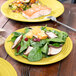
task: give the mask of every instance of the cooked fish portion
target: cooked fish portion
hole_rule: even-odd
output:
[[[28,19],[32,19],[37,18],[41,16],[47,15],[51,13],[51,9],[45,6],[33,4],[31,7],[32,8],[30,8],[25,11],[23,11],[22,15]]]
[[[57,36],[57,35],[51,32],[46,32],[47,36],[50,38],[56,38]]]
[[[51,47],[53,46],[49,47],[48,54],[49,55],[54,55],[59,53],[62,49],[62,47]]]
[[[33,48],[34,47],[29,46],[25,52],[24,51],[24,55],[28,55]]]
[[[13,50],[21,41],[23,37],[21,34],[19,37],[18,36],[14,43],[12,47]]]

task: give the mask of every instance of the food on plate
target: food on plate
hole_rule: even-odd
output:
[[[30,28],[26,27],[24,30],[24,33],[17,32],[13,32],[13,35],[10,41],[14,42],[13,43],[12,47],[11,48],[11,49],[15,49],[15,53],[16,57],[18,55],[20,55],[30,61],[38,61],[42,59],[43,58],[49,57],[53,55],[55,55],[61,52],[62,48],[65,43],[68,36],[68,34],[66,32],[54,30],[49,30],[48,31],[47,26],[42,26],[41,28],[35,27],[34,28]]]
[[[28,9],[22,12],[22,14],[25,18],[30,19],[38,18],[38,17],[50,14],[51,13],[51,9],[45,6],[41,5],[32,4],[31,8]]]
[[[17,12],[15,13],[21,12],[32,7],[31,6],[28,2],[25,2],[30,0],[24,0],[26,1],[22,0],[18,0],[11,2],[9,5],[10,9],[14,12]]]
[[[20,12],[25,18],[30,19],[38,18],[38,17],[50,14],[51,12],[51,8],[49,8],[46,6],[36,2],[38,1],[36,0],[15,0],[17,1],[13,1],[13,2],[9,4],[10,9],[14,12],[19,13]]]

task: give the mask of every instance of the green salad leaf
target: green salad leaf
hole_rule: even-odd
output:
[[[63,42],[61,43],[65,42],[65,41],[68,36],[68,34],[67,33],[62,31],[60,32],[54,31],[54,32],[58,37],[57,38],[47,39],[47,41],[52,42]]]
[[[58,36],[59,38],[65,41],[68,36],[69,35],[65,32],[61,31],[59,35]]]
[[[24,41],[24,38],[21,42],[21,47],[18,53],[20,54],[22,52],[27,49],[28,46],[30,46],[30,41],[28,40],[29,41]]]
[[[56,43],[57,42],[51,44],[52,46],[59,47],[64,44],[64,42],[60,42]]]
[[[40,47],[35,47],[35,49],[34,47],[30,53],[29,52],[28,59],[30,61],[38,61],[42,59],[42,54],[41,49],[38,48]]]
[[[46,30],[47,25],[44,26],[43,27],[42,25],[41,30],[44,30],[46,33],[47,29]]]
[[[51,39],[47,39],[48,42],[66,42],[60,38],[53,38]]]
[[[27,26],[25,29],[25,34],[29,32],[30,30]]]
[[[17,37],[23,34],[20,33],[18,32],[13,32],[14,36],[18,36]]]
[[[46,54],[47,54],[48,50],[48,44],[46,43],[41,49],[42,52]]]
[[[10,39],[12,40],[8,40],[14,42],[15,41],[17,37],[15,36],[14,36]]]
[[[42,40],[39,42],[35,42],[31,40],[30,41],[31,46],[36,47],[41,47],[46,44],[46,43],[47,42],[45,38],[44,40]]]
[[[22,33],[16,32],[11,33],[13,34],[13,38],[12,36],[11,40],[8,40],[14,42],[18,36],[22,35]]]
[[[25,55],[21,55],[25,58],[27,58],[29,57]]]

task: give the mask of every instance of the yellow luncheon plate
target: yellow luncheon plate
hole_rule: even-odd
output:
[[[10,41],[13,35],[12,33],[11,35],[9,35],[7,39],[5,41],[5,47],[6,51],[11,57],[20,62],[32,65],[42,65],[51,64],[59,61],[63,59],[69,55],[72,49],[73,45],[71,39],[69,37],[67,38],[65,43],[62,48],[62,50],[59,54],[52,56],[51,56],[47,58],[43,58],[42,60],[34,62],[31,62],[21,56],[15,56],[15,52],[16,50],[15,49],[11,49],[11,48],[13,44],[13,42],[9,42],[9,39]],[[24,33],[24,28],[17,30],[17,32],[21,32]],[[59,31],[59,30],[53,28],[47,27],[47,29],[49,29],[54,30],[52,29]],[[42,26],[32,26],[32,28],[36,27],[40,27],[39,28]]]
[[[1,10],[1,11],[3,14],[4,15],[9,18],[17,21],[28,22],[38,22],[47,21],[51,19],[45,19],[43,18],[47,16],[45,16],[40,17],[33,19],[27,19],[23,16],[21,15],[23,14],[17,13],[11,12],[13,11],[9,8],[9,4],[13,1],[15,0],[9,0],[7,1],[2,5]],[[64,9],[64,8],[63,4],[56,0],[40,0],[40,2],[50,8],[52,8],[52,10],[51,14],[47,15],[48,16],[53,16],[57,17],[61,15],[62,13],[63,15]]]
[[[15,70],[10,63],[5,60],[2,58],[0,58],[0,76],[17,76],[17,74]]]

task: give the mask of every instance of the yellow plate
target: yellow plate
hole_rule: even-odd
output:
[[[8,42],[11,38],[13,36],[11,33],[10,37],[9,35],[5,42],[5,47],[6,51],[11,57],[20,62],[33,65],[42,65],[51,64],[59,61],[63,59],[69,55],[72,49],[73,45],[71,39],[69,37],[67,38],[65,43],[63,47],[61,52],[59,54],[52,56],[51,56],[47,58],[43,58],[42,60],[34,62],[31,62],[21,56],[15,56],[14,54],[16,50],[15,49],[11,49],[11,48],[13,44],[12,42]],[[17,32],[21,32],[24,33],[24,28],[22,29],[17,30]],[[48,27],[47,28],[47,29],[51,29],[52,31],[52,29],[57,30],[57,29],[52,28]],[[39,28],[42,26],[33,26],[33,29],[35,27],[39,27]],[[60,30],[58,30],[58,31],[59,31]]]
[[[13,1],[15,0],[10,0],[6,1],[3,5],[2,4],[1,11],[3,14],[4,15],[9,18],[17,21],[28,22],[38,22],[47,21],[51,19],[42,19],[46,16],[39,17],[35,19],[29,19],[29,20],[22,16],[22,14],[18,13],[13,13],[12,10],[7,6]],[[45,5],[46,5],[51,8],[52,8],[52,10],[51,14],[47,15],[48,16],[53,16],[57,17],[61,15],[64,11],[64,7],[59,1],[55,0],[40,0],[42,4],[43,3]]]
[[[9,63],[5,60],[1,58],[0,59],[0,76],[17,76],[17,74],[15,70],[10,63]]]

